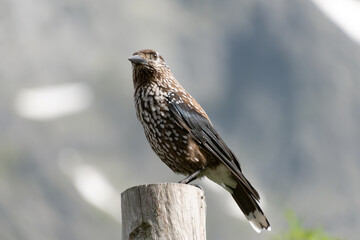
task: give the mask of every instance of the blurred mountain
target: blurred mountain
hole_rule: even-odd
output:
[[[90,166],[97,169],[107,180],[119,193],[136,184],[180,180],[152,152],[136,119],[132,95],[131,65],[126,58],[139,49],[152,48],[161,53],[177,78],[202,105],[225,140],[240,159],[245,174],[261,192],[262,204],[275,232],[285,229],[284,210],[289,207],[305,220],[304,226],[323,226],[331,235],[351,239],[360,234],[359,226],[360,196],[358,184],[360,180],[360,126],[360,82],[360,48],[329,20],[309,1],[204,1],[113,1],[59,1],[29,0],[20,2],[3,0],[0,9],[0,93],[2,97],[0,106],[0,239],[121,239],[120,213],[108,214],[86,199],[86,192],[99,188],[93,181],[79,180],[73,167]],[[42,120],[23,117],[17,110],[16,103],[23,90],[51,86],[55,87],[73,83],[83,84],[91,96],[91,105],[71,115]],[[256,234],[249,225],[230,213],[227,202],[231,197],[220,189],[213,191],[206,181],[198,181],[205,186],[208,208],[208,239],[232,239],[240,236],[244,239],[269,239],[272,233]],[[51,97],[42,101],[50,103]]]

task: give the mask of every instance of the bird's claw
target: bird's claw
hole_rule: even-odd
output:
[[[204,191],[204,190],[200,185],[196,184],[189,184],[196,187],[203,191]]]

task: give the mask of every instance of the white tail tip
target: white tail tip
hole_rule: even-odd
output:
[[[255,212],[251,212],[248,216],[246,216],[249,222],[254,229],[257,233],[260,233],[262,229],[266,229],[267,231],[271,231],[271,228],[266,218],[262,213],[257,210],[253,211]]]

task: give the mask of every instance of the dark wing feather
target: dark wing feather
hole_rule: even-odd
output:
[[[260,198],[258,193],[247,180],[241,171],[240,165],[236,157],[221,138],[208,119],[208,118],[203,115],[183,101],[176,93],[172,92],[168,97],[169,106],[169,110],[172,115],[176,120],[177,124],[182,128],[186,129],[195,141],[212,154],[216,158],[220,160],[238,179],[253,196],[259,201]]]

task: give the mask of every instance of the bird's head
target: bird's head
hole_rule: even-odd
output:
[[[130,57],[127,59],[132,63],[133,71],[133,79],[135,88],[145,81],[149,81],[153,78],[156,78],[159,74],[163,74],[169,71],[169,68],[164,61],[163,57],[155,51],[150,49],[141,50],[136,52]]]

